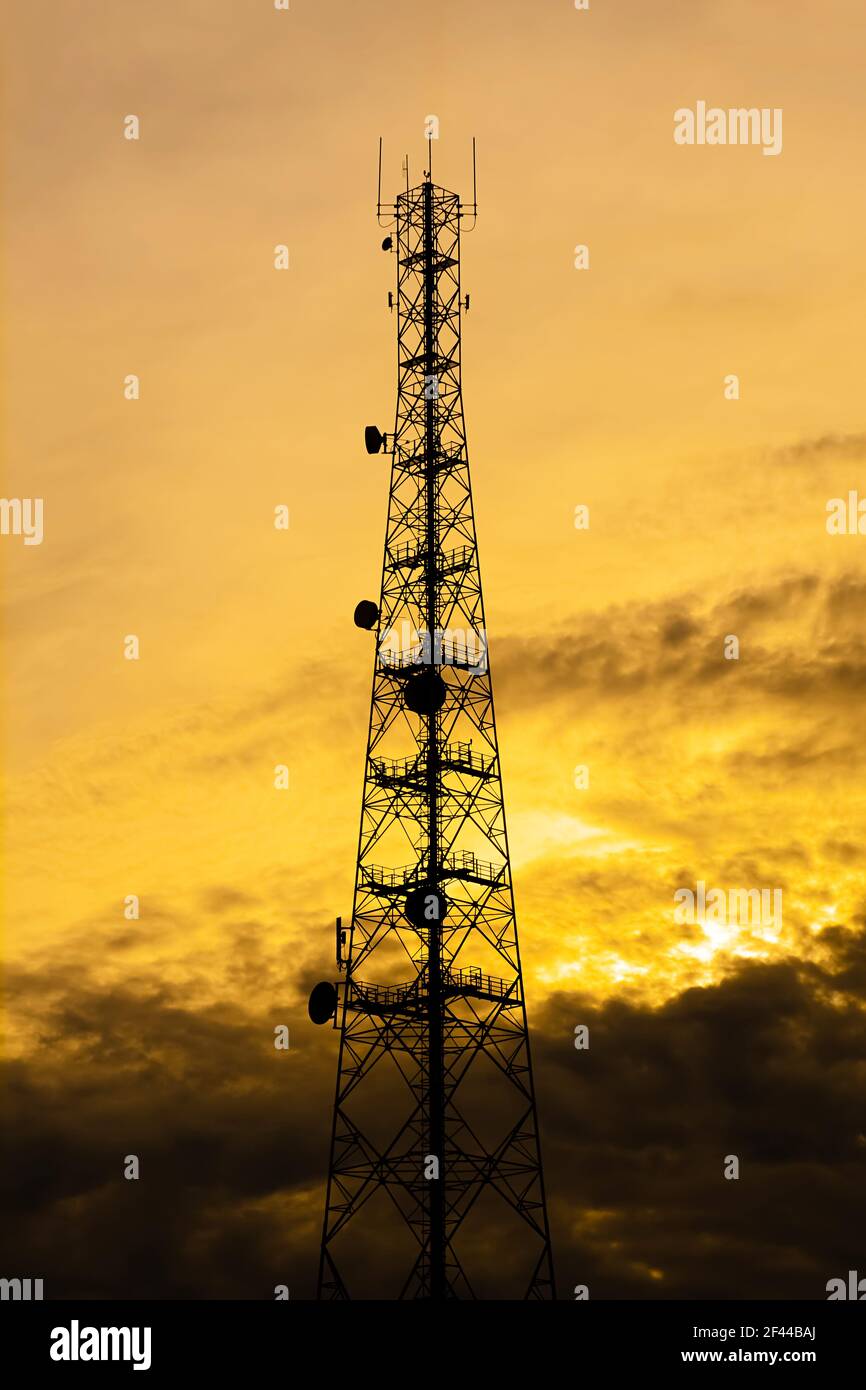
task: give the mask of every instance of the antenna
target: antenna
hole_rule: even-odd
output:
[[[379,138],[378,161],[377,202],[377,222],[380,227],[386,227],[392,225],[394,218],[394,205],[384,205],[384,211],[389,215],[387,220],[383,223],[381,219],[383,210],[383,205],[381,201],[381,187],[383,143],[381,135]],[[383,249],[386,249],[383,244]]]
[[[473,208],[477,211],[477,187],[476,164],[476,140],[473,135],[472,142],[472,149],[473,155],[472,159],[473,169]]]
[[[381,185],[382,163],[382,154],[383,140],[381,136],[379,138],[378,161],[377,203],[377,218],[381,218]]]
[[[471,226],[464,227],[463,231],[468,233],[474,230],[477,220],[477,183],[476,160],[476,140],[474,136],[472,139],[472,166],[473,188],[473,201],[471,206],[467,206],[466,215],[472,218],[472,222]]]

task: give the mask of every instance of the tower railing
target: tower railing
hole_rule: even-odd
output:
[[[383,648],[379,649],[379,665],[386,674],[401,675],[423,667],[447,667],[482,673],[487,670],[487,650],[485,645],[473,646],[460,642],[435,640],[430,643],[416,643],[407,650],[399,651]]]
[[[493,887],[497,886],[505,880],[507,865],[479,859],[473,851],[459,851],[443,856],[436,877],[444,881],[449,879],[460,880]],[[422,885],[429,881],[429,871],[424,860],[415,863],[394,868],[373,864],[361,864],[362,881],[370,890],[386,895],[399,893],[413,886]]]
[[[445,744],[434,761],[434,771],[459,773],[465,776],[487,780],[494,775],[496,762],[495,756],[474,751],[469,740]],[[422,752],[412,757],[393,759],[373,756],[370,760],[370,776],[381,786],[406,786],[415,785],[425,788],[428,770],[426,753]]]
[[[385,986],[352,978],[348,985],[347,1007],[369,1013],[385,1013],[389,1011],[410,1011],[414,1008],[425,1006],[427,998],[427,977],[423,973],[412,982]],[[441,973],[441,986],[445,996],[452,999],[460,997],[484,999],[494,1001],[507,999],[514,1004],[522,1003],[517,977],[509,980],[483,972],[479,967],[446,968]]]

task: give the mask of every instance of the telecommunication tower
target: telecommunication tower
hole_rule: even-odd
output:
[[[477,213],[473,147],[473,204],[435,184],[429,167],[419,185],[400,191],[393,204],[382,205],[380,140],[378,225],[395,229],[382,243],[395,256],[397,332],[398,401],[393,434],[366,427],[366,452],[391,454],[390,490],[379,603],[360,601],[354,624],[375,634],[374,670],[353,910],[346,927],[337,919],[338,982],[317,984],[310,997],[310,1017],[339,1029],[340,1043],[318,1286],[319,1299],[382,1297],[431,1299],[493,1297],[553,1299],[555,1288],[511,875],[461,392],[461,322],[470,305],[460,283],[460,224]]]

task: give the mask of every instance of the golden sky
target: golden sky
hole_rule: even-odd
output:
[[[381,254],[374,213],[377,139],[385,137],[384,196],[423,169],[425,116],[439,115],[433,177],[469,198],[472,135],[478,140],[478,227],[464,242],[464,396],[530,1024],[538,1040],[542,1136],[549,1139],[555,1247],[566,1287],[587,1273],[615,1296],[723,1294],[754,1269],[755,1209],[765,1213],[808,1171],[831,1205],[810,1232],[767,1224],[764,1296],[821,1296],[825,1280],[849,1267],[835,1218],[862,1188],[862,978],[864,794],[859,717],[866,680],[863,537],[827,535],[826,501],[866,486],[862,369],[864,184],[861,7],[855,3],[621,3],[507,0],[415,5],[205,0],[100,1],[83,8],[15,6],[8,22],[4,165],[5,497],[44,497],[44,543],[0,538],[4,591],[5,941],[8,1049],[27,1170],[45,1171],[42,1197],[15,1228],[20,1251],[73,1293],[110,1287],[110,1269],[76,1262],[73,1237],[112,1229],[122,1154],[158,1150],[151,1212],[200,1159],[203,1132],[221,1157],[177,1242],[178,1275],[141,1222],[141,1288],[161,1296],[264,1296],[287,1261],[300,1293],[315,1261],[336,1047],[306,1022],[308,984],[331,971],[333,915],[350,912],[371,667],[370,641],[350,621],[357,599],[377,596],[387,490],[384,460],[363,453],[363,425],[391,426],[395,385],[392,259]],[[762,1087],[730,1108],[721,1046],[696,1046],[692,1084],[707,1103],[706,1151],[751,1143],[763,1181],[745,1195],[739,1233],[708,1275],[674,1237],[645,1216],[666,1206],[667,1168],[637,1214],[630,1193],[658,1147],[682,1155],[682,1117],[617,1130],[648,1054],[659,1098],[685,1085],[657,1059],[710,1028],[755,1044],[738,1068],[764,1067]],[[724,887],[781,887],[785,922],[778,936],[677,924],[673,893],[700,880]],[[783,108],[783,153],[675,145],[672,113],[695,103]],[[770,1137],[724,1127],[784,1092],[789,1112],[823,1103],[836,1146],[816,1155],[780,1120]],[[570,1035],[591,1016],[622,1048],[580,1076]],[[693,1221],[716,1230],[716,1179],[691,1191]],[[203,1275],[208,1251],[229,1249],[235,1274]],[[291,1054],[273,1056],[273,1026],[291,1027]],[[140,116],[140,140],[122,138],[128,113]],[[127,374],[140,375],[141,399],[123,398]],[[140,920],[123,918],[126,895],[140,895]],[[139,636],[140,660],[124,660],[125,635]],[[274,765],[289,766],[289,790],[274,790]],[[723,659],[726,635],[739,636],[740,660]],[[276,505],[290,507],[289,531],[273,528]],[[289,246],[290,270],[272,267],[278,243]],[[576,244],[589,245],[590,269],[574,269]],[[727,374],[740,376],[740,400],[724,398]],[[574,529],[576,505],[590,507],[589,531]],[[574,787],[575,765],[589,766],[589,789]]]

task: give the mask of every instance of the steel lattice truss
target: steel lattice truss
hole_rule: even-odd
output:
[[[427,179],[396,199],[398,394],[386,532],[354,906],[339,1009],[340,1053],[319,1284],[320,1298],[365,1297],[363,1270],[351,1272],[340,1246],[366,1220],[383,1242],[389,1220],[410,1233],[407,1261],[393,1296],[408,1298],[478,1297],[462,1242],[482,1194],[495,1194],[493,1224],[504,1267],[517,1247],[524,1253],[510,1297],[552,1298],[554,1285],[504,811],[461,393],[460,200]],[[406,702],[411,681],[432,669],[448,688],[441,708],[414,714]],[[420,890],[428,909],[420,923],[410,921],[405,908],[411,890]],[[439,1161],[439,1176],[430,1178],[430,1157]],[[365,1091],[375,1091],[376,1103],[364,1107]]]

